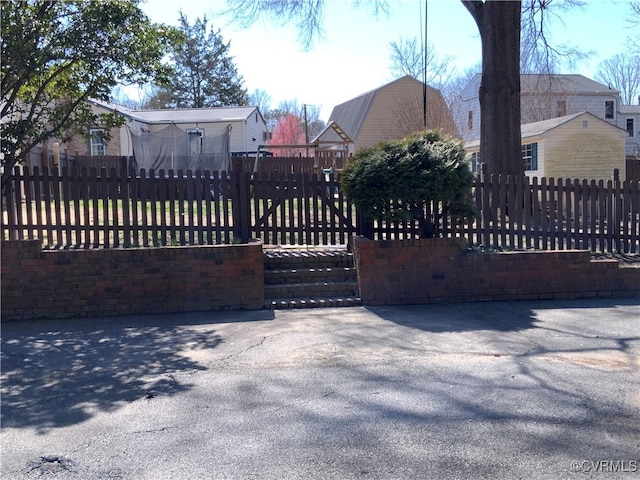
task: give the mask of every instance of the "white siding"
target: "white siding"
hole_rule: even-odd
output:
[[[556,104],[558,100],[566,100],[566,115],[578,113],[586,111],[612,124],[624,129],[624,120],[618,112],[619,102],[619,95],[615,90],[610,93],[604,92],[583,92],[575,94],[568,92],[564,94],[553,94],[552,98],[544,98],[544,92],[541,96],[534,92],[528,92],[522,91],[522,102],[523,124],[539,121],[558,116]],[[480,139],[480,114],[479,91],[481,76],[477,74],[465,88],[462,93],[459,111],[453,113],[464,142]],[[605,119],[605,101],[614,101],[614,119]],[[530,110],[536,108],[536,103],[544,104],[543,112],[537,112],[532,116]],[[468,125],[469,111],[473,118],[473,128],[469,129]]]
[[[585,111],[591,113],[599,118],[605,120],[614,125],[616,125],[616,121],[617,111],[619,103],[617,94],[612,94],[610,95],[586,95],[572,96],[571,95],[567,114],[579,113]],[[614,120],[605,119],[605,101],[614,101]]]
[[[120,129],[120,155],[130,157],[128,156],[133,156],[133,148],[131,140],[131,137],[129,129],[127,125],[123,125]]]
[[[266,125],[261,115],[260,115],[257,110],[247,118],[245,127],[246,139],[246,145],[241,151],[256,152],[259,145],[267,144],[267,141],[263,140],[263,133],[267,130]],[[232,152],[234,151],[232,147]]]
[[[468,141],[480,138],[480,114],[479,91],[481,76],[477,74],[462,92],[461,97],[461,103],[459,111],[454,112],[454,117],[463,140]],[[469,112],[471,112],[472,120],[472,128],[469,128]]]

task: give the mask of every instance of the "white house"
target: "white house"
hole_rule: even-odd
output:
[[[195,168],[198,159],[213,157],[227,168],[230,156],[239,155],[255,154],[259,145],[264,143],[269,135],[266,123],[258,107],[251,106],[187,109],[133,110],[122,106],[95,100],[89,100],[95,113],[106,112],[115,112],[123,116],[127,122],[122,127],[113,129],[109,132],[110,140],[105,140],[104,130],[98,126],[87,126],[87,136],[77,136],[60,146],[61,151],[65,150],[69,156],[135,156],[139,167],[144,168],[179,168]],[[167,158],[173,159],[170,163],[159,161]]]

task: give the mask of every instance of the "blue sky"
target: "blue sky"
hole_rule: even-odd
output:
[[[296,100],[300,103],[319,106],[322,120],[327,120],[334,106],[391,81],[389,42],[421,36],[421,30],[424,26],[424,0],[391,0],[389,16],[372,17],[365,8],[354,9],[344,0],[328,0],[323,25],[324,33],[307,52],[301,47],[295,26],[262,20],[247,29],[231,23],[229,18],[220,15],[226,6],[225,0],[147,0],[141,6],[152,21],[176,25],[180,9],[192,20],[206,14],[212,26],[221,31],[224,41],[231,43],[231,54],[249,92],[260,89],[269,93],[274,109],[281,100]],[[595,52],[593,58],[581,64],[574,70],[562,73],[578,73],[593,78],[600,61],[625,52],[626,39],[631,32],[626,21],[630,9],[626,0],[587,0],[583,10],[574,9],[560,18],[550,18],[551,40],[555,46],[570,42],[585,51]],[[461,71],[480,63],[480,41],[474,21],[459,0],[428,0],[427,36],[440,56],[454,56],[456,67]]]

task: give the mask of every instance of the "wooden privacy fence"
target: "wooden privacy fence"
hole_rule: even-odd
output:
[[[606,252],[640,253],[640,182],[543,178],[484,176],[477,178],[473,192],[476,209],[476,219],[459,229],[471,244],[497,248],[534,249],[550,250],[579,249]]]
[[[20,239],[41,238],[45,247],[56,248],[86,248],[208,244],[231,243],[233,239],[230,180],[216,172],[210,175],[194,176],[190,173],[158,172],[141,170],[139,175],[122,176],[113,168],[109,173],[103,168],[99,173],[95,170],[40,170],[36,167],[32,171],[16,172],[11,193],[7,195],[3,211],[3,238]]]
[[[21,239],[41,238],[47,248],[105,248],[116,247],[213,244],[243,242],[254,236],[267,244],[328,245],[347,244],[351,235],[364,233],[376,239],[416,238],[418,227],[411,222],[362,222],[354,206],[339,188],[338,175],[296,173],[204,172],[142,171],[137,174],[122,175],[116,170],[34,170],[16,169],[14,178],[3,200],[2,238]],[[640,253],[640,182],[520,178],[484,176],[476,179],[471,193],[476,209],[476,218],[455,224],[445,214],[435,219],[443,236],[465,237],[470,244],[493,248],[520,249],[586,249],[594,251]],[[432,205],[430,210],[439,211],[438,205]]]

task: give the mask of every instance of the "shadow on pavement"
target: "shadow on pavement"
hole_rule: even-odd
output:
[[[383,306],[367,306],[367,310],[384,320],[408,327],[435,333],[472,331],[479,330],[491,330],[500,332],[521,331],[535,327],[536,316],[533,310],[556,309],[611,308],[621,305],[639,305],[638,299],[583,299],[560,301],[556,300],[531,302],[527,301],[503,302],[479,302],[475,303]]]
[[[212,324],[212,315],[196,314],[191,316],[150,316],[104,319],[87,319],[87,323],[55,320],[4,324],[2,331],[2,406],[1,417],[3,427],[32,427],[43,433],[49,429],[83,422],[100,411],[114,411],[125,403],[161,395],[171,395],[190,389],[192,385],[178,382],[172,373],[206,369],[185,355],[186,350],[214,349],[223,341],[213,328],[189,328],[184,325]],[[233,321],[234,315],[227,316],[225,321]]]

